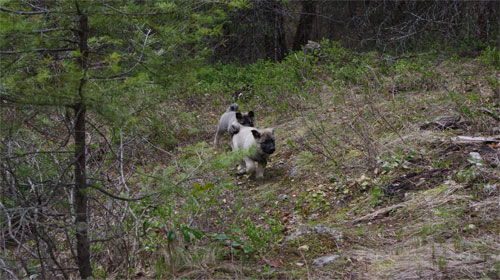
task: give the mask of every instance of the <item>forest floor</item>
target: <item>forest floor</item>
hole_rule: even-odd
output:
[[[477,61],[460,62],[444,59],[433,64],[433,76],[426,78],[419,72],[401,72],[400,76],[389,76],[375,70],[366,78],[373,85],[369,98],[359,85],[347,85],[328,76],[317,87],[317,105],[296,107],[293,117],[285,118],[274,117],[272,112],[255,111],[257,127],[275,127],[277,150],[266,167],[264,180],[256,180],[250,176],[236,176],[234,168],[219,175],[230,179],[236,187],[217,196],[216,211],[200,212],[198,227],[221,238],[205,240],[206,247],[215,246],[212,257],[201,258],[176,274],[179,279],[500,279],[500,155],[499,104],[494,87],[490,87],[485,76],[498,77],[498,71],[487,70]],[[212,144],[211,131],[215,132],[218,112],[207,112],[213,125],[208,127],[205,142]],[[236,221],[245,226],[235,227]]]
[[[484,105],[489,103],[493,95],[482,78],[480,65],[471,63],[454,72],[453,65],[437,67],[442,79],[429,89],[387,93],[385,97],[375,98],[361,110],[369,111],[368,106],[376,107],[375,112],[384,112],[369,125],[378,126],[377,136],[359,136],[372,131],[359,126],[359,131],[345,129],[343,133],[358,133],[351,138],[371,139],[374,150],[381,156],[372,167],[368,160],[357,155],[370,152],[365,149],[343,151],[345,163],[340,172],[332,167],[328,157],[315,156],[314,144],[304,144],[309,138],[315,140],[319,154],[333,154],[326,145],[317,142],[321,137],[326,143],[336,137],[327,132],[348,117],[345,110],[339,110],[333,99],[339,92],[325,84],[321,89],[321,105],[297,113],[297,117],[287,120],[274,120],[279,148],[266,169],[265,179],[259,182],[247,177],[234,179],[244,206],[241,210],[251,215],[257,226],[271,232],[264,216],[275,215],[283,227],[284,236],[247,263],[226,260],[227,264],[235,268],[229,275],[219,272],[211,276],[248,278],[343,279],[500,279],[500,198],[499,194],[500,170],[499,124],[494,116],[481,116]],[[319,121],[323,127],[323,134],[315,135],[310,123]],[[454,100],[448,96],[450,90],[469,96],[461,101]],[[473,113],[467,116],[461,109],[465,104]],[[324,265],[317,258],[332,256]],[[259,117],[270,112],[255,112],[260,127]],[[355,100],[360,93],[354,92],[350,99]],[[385,120],[382,115],[402,121]],[[358,160],[349,160],[349,153],[354,158]],[[225,203],[232,203],[229,197]],[[486,139],[465,137],[485,137]]]

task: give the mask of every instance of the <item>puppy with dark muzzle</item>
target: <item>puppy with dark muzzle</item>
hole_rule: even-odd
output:
[[[267,163],[269,156],[275,152],[275,143],[274,128],[257,129],[253,127],[248,127],[242,126],[233,122],[232,129],[238,132],[232,136],[232,140],[233,150],[238,150],[242,149],[246,150],[246,154],[239,167],[238,174],[242,174],[246,173],[251,174],[255,172],[255,177],[259,179],[264,177],[264,169]],[[256,162],[259,164],[256,166]]]
[[[234,133],[237,133],[240,126],[236,126],[232,129],[232,124],[235,123],[239,124],[245,127],[254,127],[254,112],[250,111],[247,113],[236,112],[238,111],[238,104],[233,104],[228,107],[225,113],[221,116],[216,133],[214,141],[214,145],[218,148],[220,147],[220,143],[219,143],[221,135],[226,132],[232,137]]]

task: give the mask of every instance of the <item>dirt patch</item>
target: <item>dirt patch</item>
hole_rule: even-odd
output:
[[[431,188],[435,187],[443,182],[447,177],[450,172],[450,170],[446,168],[440,168],[438,169],[426,170],[419,172],[411,172],[399,178],[387,185],[382,188],[384,195],[391,197],[395,197],[400,199],[404,198],[405,193],[412,191],[417,191]]]
[[[445,116],[437,118],[436,119],[420,126],[420,129],[425,130],[433,130],[442,131],[454,129],[465,129],[472,124],[471,123],[471,122],[466,121],[462,121],[460,116]]]
[[[385,196],[402,199],[407,192],[423,190],[435,187],[443,182],[451,174],[451,170],[458,170],[463,169],[474,164],[480,164],[492,167],[494,168],[500,166],[500,150],[497,144],[493,143],[451,143],[435,155],[434,158],[438,159],[442,162],[447,164],[447,168],[440,168],[415,172],[411,172],[400,177],[383,187],[382,189]],[[480,158],[476,163],[472,157],[473,152],[479,154]]]
[[[443,150],[435,156],[443,161],[447,161],[452,168],[462,169],[471,164],[471,163],[468,159],[472,156],[469,154],[474,152],[479,154],[486,165],[494,168],[500,165],[500,151],[499,146],[495,143],[452,143]]]

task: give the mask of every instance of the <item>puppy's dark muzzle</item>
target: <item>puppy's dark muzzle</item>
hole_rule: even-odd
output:
[[[264,152],[268,154],[273,154],[275,152],[275,148],[273,146],[272,148],[268,148],[264,149]]]
[[[254,126],[253,122],[245,121],[246,122],[242,122],[241,125],[249,127],[253,127]]]

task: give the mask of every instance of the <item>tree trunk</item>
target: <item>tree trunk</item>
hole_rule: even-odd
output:
[[[272,1],[263,1],[264,9],[265,24],[267,25],[264,36],[264,45],[266,52],[266,56],[274,61],[281,61],[285,56],[287,52],[285,37],[284,22],[282,1]]]
[[[75,222],[77,246],[77,262],[81,278],[86,279],[92,276],[92,271],[90,263],[90,248],[88,240],[87,206],[88,202],[87,192],[86,175],[85,136],[86,132],[85,127],[85,107],[82,103],[75,106],[75,128],[74,132],[75,144],[75,155],[76,159],[75,166],[75,184],[74,207],[76,217]]]
[[[293,45],[293,50],[300,50],[307,42],[311,37],[313,26],[314,20],[316,16],[316,1],[301,1],[302,6],[302,10],[301,14],[295,35]]]
[[[476,34],[476,40],[483,42],[483,43],[487,41],[488,29],[487,27],[488,23],[488,15],[489,11],[486,6],[487,3],[479,2],[476,3],[476,7],[477,27],[478,31]]]
[[[349,1],[348,3],[349,15],[350,19],[353,19],[357,14],[357,2],[355,1]]]
[[[88,17],[82,14],[77,4],[77,8],[79,16],[79,28],[77,31],[79,39],[79,47],[81,54],[77,61],[80,65],[84,73],[80,81],[78,92],[81,100],[74,106],[75,114],[74,134],[75,144],[75,193],[74,197],[75,225],[75,232],[77,243],[77,263],[81,279],[87,279],[92,277],[92,269],[90,261],[90,247],[88,239],[88,203],[86,173],[86,133],[85,122],[86,108],[83,96],[83,86],[86,81],[86,77],[85,73],[88,67],[88,38],[89,32],[88,21]]]

